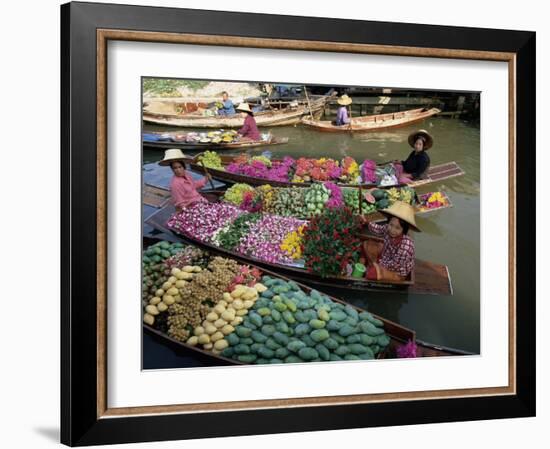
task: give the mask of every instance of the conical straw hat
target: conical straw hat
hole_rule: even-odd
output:
[[[192,159],[192,157],[183,153],[180,149],[166,149],[164,157],[159,163],[159,165],[164,166],[168,166],[172,162],[178,161],[183,162],[187,160]]]
[[[346,94],[345,94],[341,96],[337,101],[338,104],[346,106],[352,103],[352,99]]]
[[[426,130],[422,129],[421,130],[417,130],[411,133],[408,138],[408,142],[410,146],[414,148],[415,143],[417,139],[419,136],[424,138],[425,140],[424,146],[424,150],[427,150],[432,147],[433,143],[433,138]]]
[[[248,103],[241,103],[237,106],[236,110],[239,111],[245,112],[252,113],[252,112]]]
[[[415,212],[413,206],[409,205],[409,204],[402,201],[395,201],[391,206],[385,209],[380,210],[380,212],[386,215],[391,217],[393,216],[402,219],[410,225],[412,229],[418,232],[422,232],[417,226],[415,220]]]

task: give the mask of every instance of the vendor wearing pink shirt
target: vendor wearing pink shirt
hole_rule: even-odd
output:
[[[249,140],[256,141],[260,140],[260,134],[255,120],[252,112],[248,103],[240,103],[236,110],[241,113],[244,118],[244,122],[243,127],[238,130],[239,135],[241,136],[242,140]]]
[[[159,165],[171,167],[174,174],[170,183],[170,188],[172,200],[177,212],[198,202],[206,201],[206,199],[197,191],[206,185],[208,178],[203,178],[197,181],[186,171],[184,162],[185,158],[184,154],[178,149],[170,149],[165,152],[164,159],[158,163]]]

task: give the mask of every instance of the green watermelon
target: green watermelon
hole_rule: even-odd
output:
[[[371,194],[377,202],[378,201],[383,199],[386,197],[386,193],[384,190],[380,189],[376,189],[372,191],[371,190]]]

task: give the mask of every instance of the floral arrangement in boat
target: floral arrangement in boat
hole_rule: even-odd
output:
[[[361,241],[358,237],[361,227],[358,217],[348,208],[331,209],[327,208],[321,215],[314,217],[303,231],[303,246],[302,253],[305,260],[305,267],[311,272],[316,273],[324,277],[337,276],[347,273],[347,266],[357,261],[359,257]]]
[[[449,200],[444,192],[427,192],[429,193],[422,194],[419,198],[419,210],[424,211],[434,210],[440,208],[449,206]]]
[[[359,164],[351,157],[347,156],[342,159],[341,165],[342,171],[340,178],[340,181],[344,183],[354,184],[355,183],[361,183],[362,180],[360,174]]]
[[[283,264],[294,263],[292,256],[280,247],[287,235],[295,231],[306,222],[293,217],[284,217],[263,213],[248,213],[229,203],[215,203],[201,202],[173,215],[166,224],[170,229],[194,239],[234,252],[249,256],[266,262]]]
[[[287,156],[281,161],[272,162],[270,159],[264,156],[249,157],[242,155],[234,159],[225,169],[227,172],[251,177],[281,182],[287,182],[292,178],[294,171],[294,166],[295,162],[293,158]]]
[[[318,158],[320,159],[302,157],[296,160],[287,156],[281,161],[271,161],[267,156],[257,156],[251,157],[245,154],[240,154],[225,168],[227,172],[251,177],[281,182],[291,182],[298,183],[320,181],[336,181],[346,183],[361,183],[359,165],[353,158],[348,156],[339,161],[329,158]]]
[[[294,176],[292,179],[293,182],[301,182],[322,181],[335,180],[339,179],[342,174],[342,170],[339,166],[338,161],[328,158],[313,159],[301,157],[296,162],[296,171]]]

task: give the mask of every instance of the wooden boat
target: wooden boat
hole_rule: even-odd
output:
[[[416,259],[414,269],[407,279],[402,281],[378,281],[342,276],[324,278],[301,267],[283,264],[265,262],[259,259],[215,246],[209,243],[203,242],[192,237],[174,232],[167,227],[166,223],[175,210],[171,204],[165,204],[143,221],[145,223],[160,232],[177,235],[182,240],[203,248],[211,252],[238,260],[244,263],[256,265],[267,270],[274,270],[296,280],[325,286],[345,289],[383,291],[391,291],[405,293],[440,295],[453,295],[452,284],[447,266]],[[210,201],[215,202],[219,200],[219,193],[209,193],[202,194]]]
[[[172,100],[157,100],[147,102],[143,109],[143,121],[151,124],[179,127],[204,128],[239,128],[243,126],[243,120],[239,114],[228,116],[205,116],[197,110],[193,112],[185,112],[188,108],[181,108],[188,101],[184,100],[180,102]],[[307,116],[316,119],[320,118],[323,112],[326,101],[331,97],[318,95],[309,97],[309,103],[304,100],[292,102],[269,108],[254,114],[257,125],[261,127],[274,126],[281,126],[298,124],[303,117]]]
[[[212,177],[221,181],[231,183],[245,183],[254,186],[269,184],[275,187],[308,187],[312,183],[305,182],[301,183],[293,182],[272,181],[266,179],[231,173],[224,170],[220,170],[209,168],[208,170]],[[455,161],[447,163],[431,166],[424,178],[414,181],[408,185],[413,188],[463,175],[464,172]],[[190,168],[199,172],[203,172],[202,166],[198,164],[198,154],[186,161]],[[235,156],[227,155],[219,155],[223,166],[227,166],[234,160]],[[352,184],[336,183],[342,187],[357,187],[359,184]],[[363,184],[364,187],[375,187],[371,184]],[[271,162],[278,162],[282,160],[274,158]],[[393,186],[387,186],[382,188],[388,188]]]
[[[162,150],[176,148],[183,150],[214,150],[218,151],[222,150],[245,149],[249,148],[279,145],[288,143],[289,139],[286,137],[277,137],[271,136],[268,140],[248,141],[239,141],[228,143],[223,142],[217,143],[186,142],[185,140],[170,139],[153,141],[142,139],[143,148],[151,150]],[[164,135],[167,133],[153,133],[160,135]]]
[[[157,208],[163,206],[168,203],[170,196],[169,190],[161,187],[145,184],[143,191],[143,200],[144,204]],[[441,192],[447,203],[439,207],[428,209],[419,205],[415,206],[415,214],[420,215],[451,207],[452,207],[452,202],[445,192]],[[370,221],[377,221],[385,219],[382,213],[376,211],[368,214]],[[214,195],[220,197],[225,193],[221,191],[209,191],[209,195]]]
[[[423,108],[419,108],[406,111],[374,115],[363,116],[351,119],[351,123],[348,125],[336,126],[330,121],[313,120],[307,117],[303,118],[301,123],[305,125],[316,129],[320,131],[331,132],[371,132],[406,126],[419,122],[440,112],[440,109],[434,108],[429,109]]]
[[[416,339],[416,332],[410,329],[391,321],[374,314],[372,315],[384,323],[384,330],[390,339],[390,343],[384,352],[378,355],[377,359],[396,358],[396,349],[410,340],[417,344],[417,357],[424,357],[452,356],[465,355],[472,355],[464,351],[448,348],[428,343]],[[143,330],[155,338],[168,344],[177,350],[183,350],[196,357],[203,362],[217,366],[238,365],[246,364],[234,359],[215,354],[213,352],[202,349],[198,347],[189,345],[173,338],[147,324],[143,323]],[[265,274],[283,279],[289,281],[287,277],[281,275],[257,266],[253,264],[248,264],[252,267],[257,267]],[[328,295],[332,301],[347,305],[348,303],[338,298]],[[301,289],[309,293],[312,289],[304,284],[298,283]],[[359,307],[349,304],[360,313],[366,310]]]

